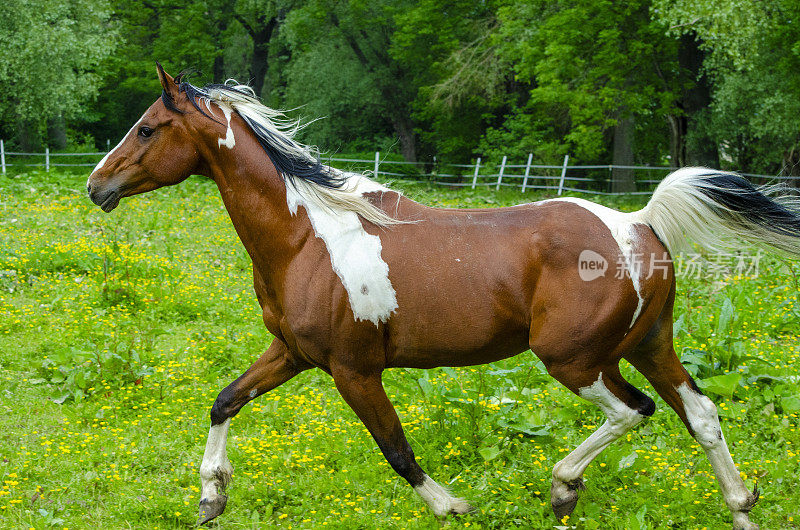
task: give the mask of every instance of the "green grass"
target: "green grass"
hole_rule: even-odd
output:
[[[250,265],[212,183],[196,177],[179,186],[123,201],[119,209],[107,216],[85,198],[85,175],[31,173],[0,180],[0,476],[0,528],[174,528],[194,525],[199,492],[198,469],[209,425],[208,414],[217,392],[248,367],[269,343],[251,286]],[[435,370],[390,370],[384,379],[420,462],[429,474],[469,500],[480,511],[449,522],[452,528],[543,528],[558,525],[548,506],[551,466],[600,426],[601,413],[548,378],[530,352],[513,359],[483,367]],[[676,317],[681,319],[676,348],[719,406],[727,439],[748,487],[757,482],[763,495],[751,516],[765,528],[798,528],[800,497],[797,487],[800,451],[796,365],[800,354],[797,268],[765,257],[758,277],[729,276],[717,281],[680,280]],[[255,401],[233,420],[228,450],[235,469],[227,511],[218,521],[221,528],[439,528],[439,524],[411,489],[390,470],[368,433],[321,371],[310,371]],[[730,517],[703,453],[670,410],[657,398],[658,413],[606,450],[586,471],[586,489],[567,528],[729,528]],[[501,206],[541,198],[511,190],[448,190],[421,184],[401,184],[408,196],[436,206]],[[603,199],[603,203],[629,210],[641,206],[641,199]],[[655,398],[648,384],[626,365],[625,376]]]

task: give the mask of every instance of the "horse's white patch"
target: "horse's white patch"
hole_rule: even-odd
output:
[[[750,521],[746,516],[743,518],[740,511],[750,503],[751,495],[745,486],[737,469],[727,446],[719,421],[715,404],[707,397],[691,389],[688,383],[684,382],[675,389],[683,402],[686,415],[695,437],[704,450],[714,471],[727,506],[734,514],[734,519]],[[740,525],[741,528],[751,528],[747,525]]]
[[[456,513],[461,514],[469,512],[471,508],[467,502],[460,498],[453,497],[448,490],[443,487],[433,480],[429,476],[425,475],[422,484],[413,488],[419,494],[436,516],[442,517],[450,513]]]
[[[231,150],[235,145],[235,139],[233,131],[230,123],[232,114],[232,108],[227,105],[219,105],[227,121],[227,125],[226,138],[218,138],[218,147],[224,146]]]
[[[631,280],[639,301],[633,314],[629,329],[633,326],[641,312],[644,302],[641,292],[642,261],[636,252],[636,235],[633,229],[636,219],[631,214],[617,211],[583,199],[570,197],[549,200],[570,202],[578,205],[591,212],[607,226],[618,245],[622,254],[628,274]]]
[[[579,388],[579,395],[585,399],[597,405],[608,418],[601,426],[572,452],[554,466],[553,471],[554,479],[561,482],[562,489],[567,490],[565,483],[573,481],[581,477],[588,466],[606,447],[644,419],[642,415],[629,407],[611,392],[602,381],[602,372],[591,386]]]
[[[201,485],[201,499],[210,499],[218,496],[217,489],[224,489],[230,479],[233,470],[227,456],[226,447],[230,418],[221,424],[211,426],[202,462],[200,467]]]
[[[258,392],[257,388],[255,388],[250,391],[249,396],[251,398],[255,398]]]
[[[133,126],[120,141],[116,146],[107,153],[95,167],[92,172],[93,173],[101,169],[104,165],[110,156],[122,145],[131,133],[138,129],[139,124],[143,121],[144,114]]]
[[[295,185],[287,181],[286,189],[288,206],[291,213],[296,216],[298,206],[302,205],[306,211],[316,235],[324,241],[330,255],[333,269],[341,280],[347,292],[355,320],[369,320],[377,326],[379,322],[386,322],[397,306],[396,294],[388,276],[389,268],[381,256],[382,247],[380,238],[365,231],[357,214],[351,211],[334,211],[323,203],[304,187]],[[378,191],[389,191],[388,189],[360,175],[350,175],[346,186],[354,187],[355,191],[361,194]]]

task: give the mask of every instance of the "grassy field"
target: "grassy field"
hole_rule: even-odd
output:
[[[180,186],[125,200],[113,214],[105,215],[85,198],[85,175],[29,173],[0,179],[0,470],[0,528],[180,528],[194,525],[199,497],[198,469],[209,425],[208,414],[216,394],[251,364],[270,342],[251,287],[250,262],[237,239],[213,183],[194,177]],[[479,508],[477,512],[449,521],[452,528],[726,528],[731,521],[702,450],[660,398],[657,413],[602,454],[586,471],[586,489],[572,518],[556,522],[549,505],[550,469],[603,422],[599,411],[552,381],[530,352],[511,360],[476,368],[388,371],[384,381],[425,471]],[[800,316],[797,267],[765,256],[758,272],[716,269],[716,279],[680,279],[675,341],[685,363],[719,407],[726,436],[747,486],[760,486],[763,496],[751,516],[765,528],[800,528],[800,449],[798,379]],[[255,401],[233,420],[228,449],[235,470],[226,513],[217,521],[220,528],[439,528],[440,524],[409,487],[391,471],[370,436],[321,371],[309,371]],[[513,191],[454,190],[407,184],[397,186],[422,203],[443,206],[501,206],[542,198]],[[655,399],[650,386],[626,364],[622,373]],[[605,204],[634,210],[642,202],[604,199]]]

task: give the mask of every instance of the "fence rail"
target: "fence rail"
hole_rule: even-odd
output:
[[[550,190],[561,196],[564,191],[605,195],[619,194],[612,191],[612,175],[615,168],[634,171],[635,190],[627,193],[637,195],[650,194],[655,186],[674,168],[658,166],[591,165],[569,165],[569,155],[565,155],[561,165],[533,164],[533,153],[528,155],[526,163],[510,163],[508,156],[503,156],[499,164],[485,164],[479,156],[474,164],[451,164],[438,161],[428,162],[413,162],[382,159],[380,151],[376,151],[374,159],[338,158],[334,157],[324,158],[325,163],[353,170],[371,173],[374,178],[386,177],[398,180],[425,180],[442,186],[459,187],[493,187],[496,191],[503,187],[519,187],[524,192],[528,190]],[[0,139],[0,167],[4,176],[8,167],[43,167],[48,171],[53,167],[94,167],[98,161],[82,162],[55,162],[62,157],[85,157],[90,159],[105,156],[107,152],[73,153],[51,153],[48,147],[44,153],[14,152],[5,151],[4,141]],[[745,176],[763,182],[781,181],[800,186],[800,176],[780,176],[740,173]],[[24,158],[21,162],[10,163],[6,160],[11,157]],[[43,159],[31,162],[30,157]]]

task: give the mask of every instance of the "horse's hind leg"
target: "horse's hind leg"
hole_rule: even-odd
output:
[[[227,497],[224,492],[231,478],[233,469],[227,457],[226,446],[228,430],[231,418],[236,415],[243,406],[256,397],[284,383],[302,370],[293,363],[283,342],[275,338],[265,353],[242,375],[220,392],[213,405],[211,412],[211,425],[203,458],[200,468],[201,484],[201,496],[198,525],[206,523],[217,517],[224,511],[227,501]]]
[[[450,514],[463,514],[472,510],[469,504],[462,499],[454,497],[445,489],[428,476],[417,463],[412,449],[406,439],[399,419],[383,388],[380,370],[370,370],[366,373],[353,368],[341,366],[331,366],[331,371],[338,391],[368,429],[388,462],[397,473],[406,480],[423,499],[436,516],[441,517]]]
[[[577,394],[600,407],[607,419],[599,428],[574,450],[554,466],[551,490],[551,505],[556,517],[560,519],[572,513],[578,500],[578,491],[583,488],[582,476],[589,464],[608,446],[645,418],[653,414],[655,406],[652,400],[622,378],[619,372],[618,366],[615,364],[594,373],[591,384],[583,372],[581,380],[576,380],[574,373],[570,369],[560,370],[551,368],[550,373],[563,384]]]
[[[748,517],[759,496],[757,489],[750,493],[745,486],[733,461],[720,426],[715,404],[698,389],[691,377],[683,367],[674,350],[672,340],[672,304],[670,303],[645,341],[636,348],[632,354],[626,357],[650,382],[658,393],[676,412],[692,435],[703,448],[711,464],[727,506],[732,512],[734,529],[752,530],[759,528]]]

